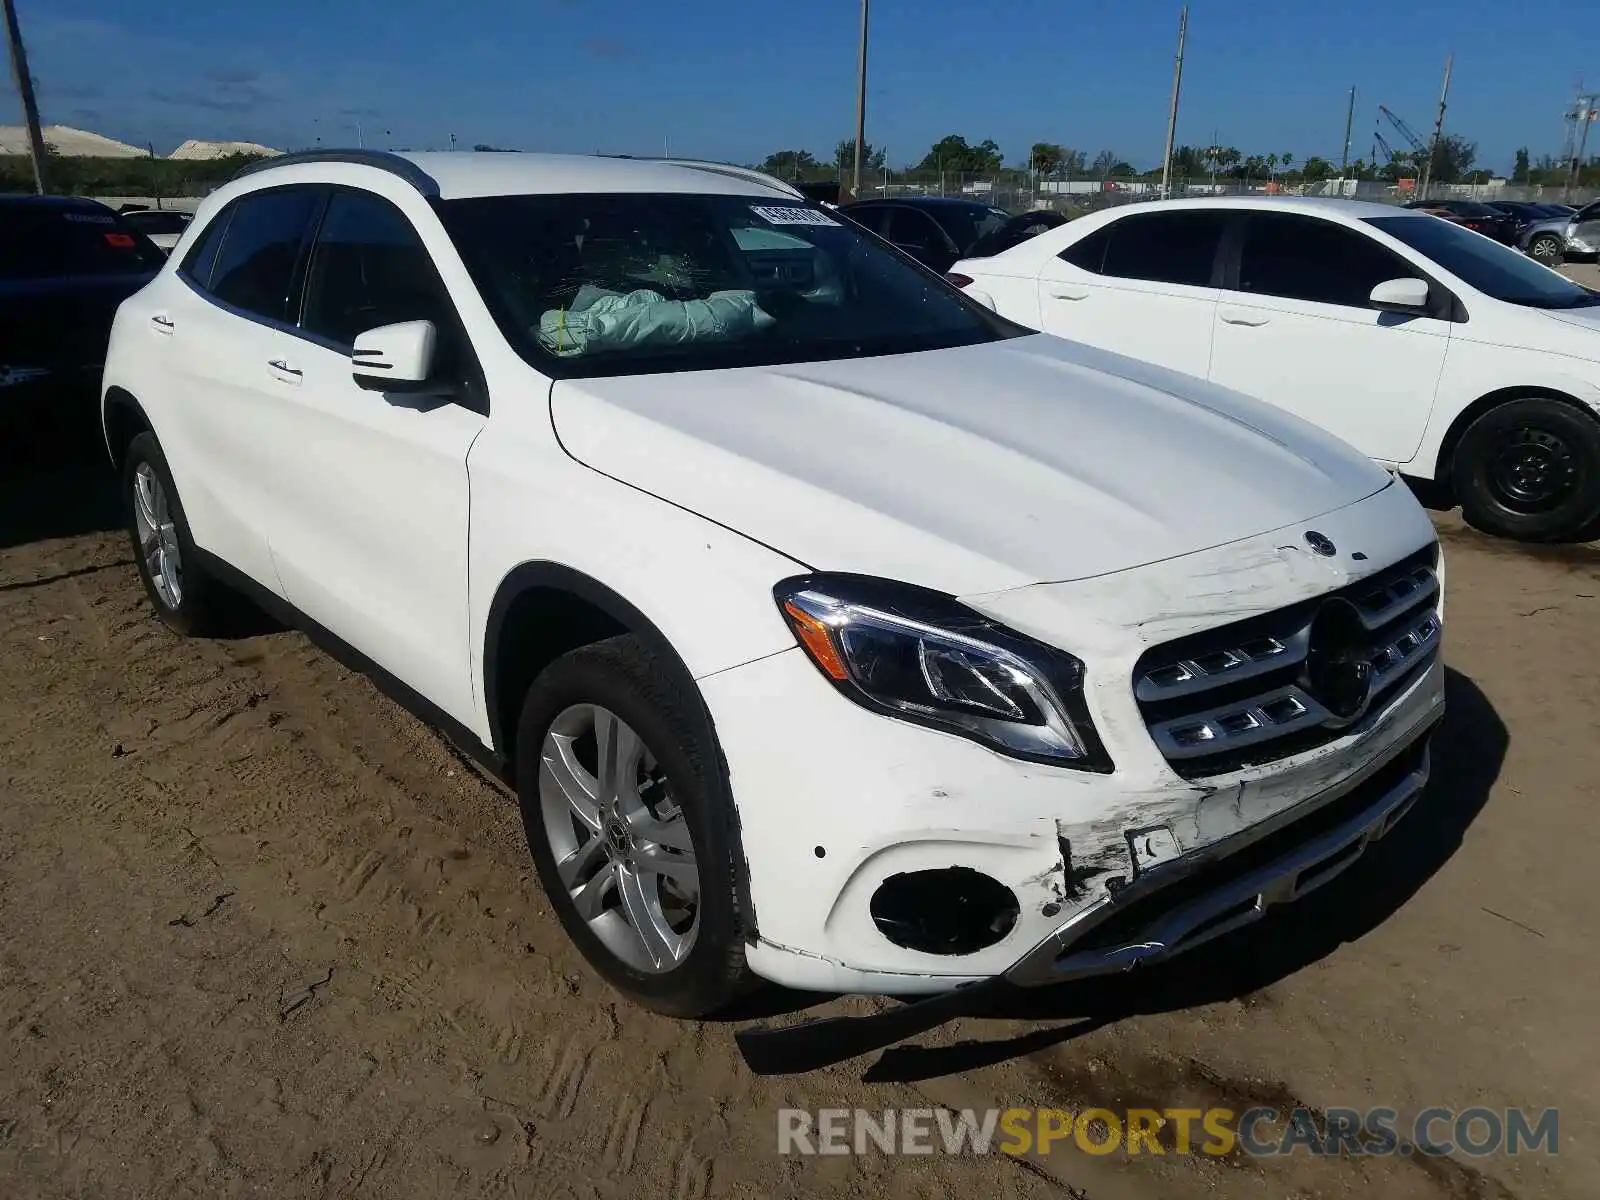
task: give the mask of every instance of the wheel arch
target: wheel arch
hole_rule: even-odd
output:
[[[1545,399],[1557,401],[1593,418],[1597,416],[1594,409],[1576,397],[1555,388],[1532,385],[1516,385],[1498,389],[1485,394],[1467,406],[1453,419],[1442,440],[1436,462],[1434,478],[1437,483],[1453,491],[1451,477],[1456,449],[1467,429],[1484,414],[1505,403],[1525,399]]]
[[[142,406],[132,393],[118,386],[107,387],[102,403],[102,423],[104,440],[113,465],[120,472],[128,447],[139,433],[153,430],[153,425]]]
[[[709,707],[684,659],[651,619],[612,588],[579,570],[551,561],[527,561],[513,568],[503,578],[490,605],[484,632],[482,678],[492,751],[513,777],[516,770],[516,733],[523,697],[539,673],[564,653],[609,637],[628,634],[638,637],[678,680],[684,694],[694,698],[695,711],[686,715],[714,754],[715,778],[707,782],[719,791],[729,814],[737,897],[750,940],[756,937],[756,918],[749,886],[749,870],[726,761]]]

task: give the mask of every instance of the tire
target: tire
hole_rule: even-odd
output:
[[[1526,541],[1563,541],[1581,536],[1600,515],[1600,420],[1562,401],[1545,397],[1533,397],[1505,402],[1481,416],[1466,430],[1453,455],[1452,480],[1466,520],[1481,531]]]
[[[218,631],[229,615],[233,596],[201,568],[182,504],[156,435],[146,430],[135,437],[128,447],[123,466],[122,485],[134,558],[144,589],[159,618],[174,631],[191,637]]]
[[[737,896],[734,816],[719,766],[721,759],[699,704],[636,638],[623,635],[577,649],[558,659],[537,677],[526,696],[518,726],[516,780],[525,833],[543,889],[568,935],[599,975],[640,1006],[675,1017],[704,1017],[748,991],[751,979],[744,957],[745,924]],[[612,787],[599,763],[602,745],[624,747],[623,787]],[[630,732],[637,737],[638,756],[628,754]]]
[[[1527,252],[1529,256],[1542,264],[1553,268],[1562,265],[1564,258],[1564,240],[1555,234],[1541,234],[1532,239]]]

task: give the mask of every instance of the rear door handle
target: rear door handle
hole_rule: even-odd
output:
[[[1088,289],[1062,286],[1056,286],[1049,289],[1049,295],[1054,298],[1063,300],[1076,301],[1086,299],[1089,295]]]
[[[303,372],[285,360],[279,359],[270,361],[266,364],[273,376],[282,382],[296,386],[302,382]]]
[[[1227,310],[1220,314],[1222,320],[1229,324],[1248,327],[1259,327],[1269,323],[1270,318],[1264,315],[1236,310]]]
[[[158,313],[150,318],[151,327],[157,332],[170,336],[175,330],[175,323],[169,316],[163,313]]]

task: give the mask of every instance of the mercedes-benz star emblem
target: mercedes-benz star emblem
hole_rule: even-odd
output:
[[[1305,533],[1304,538],[1311,549],[1320,556],[1333,556],[1336,552],[1336,546],[1332,541],[1320,532],[1312,530]]]
[[[1326,601],[1319,609],[1309,629],[1304,681],[1307,690],[1341,723],[1353,722],[1362,716],[1371,700],[1372,663],[1362,650],[1366,635],[1358,610],[1348,601],[1336,598]]]

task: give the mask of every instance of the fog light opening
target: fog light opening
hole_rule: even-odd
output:
[[[1005,939],[1020,916],[1016,895],[996,880],[971,868],[952,867],[893,875],[883,882],[871,898],[870,911],[878,930],[895,945],[920,952],[948,956],[972,954]]]

